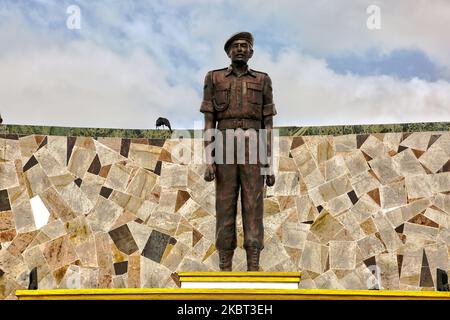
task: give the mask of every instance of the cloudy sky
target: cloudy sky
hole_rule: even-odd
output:
[[[170,0],[127,1],[121,0],[0,0],[0,112],[7,123],[83,127],[133,128],[154,128],[158,116],[169,118],[174,128],[193,128],[195,121],[203,121],[199,111],[204,76],[207,71],[227,66],[229,61],[223,50],[223,43],[231,33],[245,30],[253,33],[255,38],[255,54],[249,64],[253,69],[265,71],[271,76],[278,113],[274,121],[276,126],[295,126],[450,121],[450,43],[448,33],[450,22],[450,0],[315,0],[248,0],[244,1]],[[78,5],[81,14],[80,29],[69,29],[66,22],[73,17],[67,10],[70,5]],[[366,12],[371,4],[380,8],[380,30],[367,28],[367,20],[373,21],[373,11]]]

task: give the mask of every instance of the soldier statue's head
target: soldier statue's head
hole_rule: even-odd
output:
[[[226,42],[224,46],[224,49],[230,59],[231,59],[232,63],[239,64],[246,64],[253,54],[253,37],[251,33],[247,32],[240,32],[231,36]]]

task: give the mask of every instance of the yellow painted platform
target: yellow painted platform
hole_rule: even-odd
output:
[[[193,289],[167,288],[129,288],[127,289],[66,289],[44,290],[17,290],[16,294],[19,300],[410,300],[441,299],[450,300],[450,292],[420,291],[344,290],[302,289]]]
[[[298,272],[178,272],[180,282],[264,282],[299,283],[302,275]]]

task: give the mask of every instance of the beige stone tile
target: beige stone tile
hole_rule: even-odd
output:
[[[48,210],[49,210],[51,217],[60,218],[64,222],[71,220],[78,216],[79,214],[73,211],[61,197],[56,190],[52,186],[39,195]]]
[[[345,164],[344,158],[341,156],[336,156],[331,159],[326,161],[325,164],[325,181],[329,181],[342,175],[349,173],[349,172]]]
[[[68,235],[56,239],[51,241],[45,245],[45,249],[43,251],[44,256],[49,265],[50,270],[55,270],[71,263],[78,259],[75,249],[69,239]]]
[[[412,223],[406,222],[404,226],[404,230],[403,232],[406,236],[407,237],[407,241],[410,241],[410,239],[414,239],[414,241],[419,241],[423,243],[426,241],[436,241],[436,238],[439,230],[436,228],[416,224]]]
[[[313,172],[317,167],[317,165],[307,145],[303,143],[303,145],[291,150],[291,154],[302,176],[306,176]]]
[[[325,266],[324,260],[328,259],[328,247],[311,241],[306,241],[303,252],[302,251],[302,256],[300,260],[299,266],[301,270],[308,270],[317,273],[321,274],[324,270]]]
[[[344,227],[353,239],[357,240],[361,239],[366,236],[362,229],[361,228],[359,223],[357,219],[354,214],[349,211],[342,214],[337,217],[338,220]]]
[[[382,184],[386,184],[390,183],[399,177],[398,173],[396,172],[392,158],[387,156],[379,156],[379,157],[373,159],[373,160],[369,161],[369,163],[374,172],[380,180]]]
[[[439,173],[431,175],[430,176],[430,182],[432,191],[436,193],[441,192],[446,192],[450,191],[450,172],[442,172],[444,173]]]
[[[110,137],[98,137],[96,141],[95,146],[97,147],[98,144],[100,144],[104,147],[106,147],[120,154],[122,138]]]
[[[84,215],[82,215],[70,221],[67,221],[64,225],[70,240],[75,246],[81,245],[81,244],[86,242],[90,239],[92,232],[90,227]]]
[[[25,177],[30,188],[33,196],[37,195],[35,194],[40,194],[50,187],[51,187],[50,181],[40,165],[38,164],[37,164],[25,172]]]
[[[106,199],[102,197],[99,197],[97,202],[91,212],[87,217],[88,222],[94,232],[99,231],[108,232],[116,220],[124,210],[121,207],[112,201]]]
[[[431,200],[426,198],[424,199],[420,199],[412,202],[405,206],[401,207],[403,221],[406,221],[412,218],[424,210],[431,205]]]
[[[51,155],[58,161],[60,165],[66,166],[67,164],[67,137],[65,136],[54,136],[48,135],[47,138],[48,142],[46,146]]]
[[[436,269],[438,268],[444,270],[449,270],[450,266],[448,251],[448,246],[445,244],[440,244],[436,244],[428,245],[425,249],[425,251],[431,272],[432,277],[435,284],[437,284],[436,273],[437,273]]]
[[[77,255],[80,259],[81,263],[84,267],[94,268],[98,268],[97,254],[96,249],[95,239],[92,235],[88,241],[82,243],[75,248]]]
[[[381,209],[375,201],[366,194],[366,195],[362,196],[356,204],[350,210],[351,213],[355,215],[355,218],[359,221],[357,222],[361,222],[365,220],[369,217],[377,212]]]
[[[355,134],[352,134],[348,135],[334,136],[334,141],[336,152],[349,152],[353,151],[357,149],[357,145],[356,136]]]
[[[323,176],[321,172],[318,168],[315,168],[309,175],[305,176],[303,176],[303,181],[309,190],[310,189],[314,188],[324,183],[325,181]]]
[[[336,289],[340,290],[345,289],[340,282],[336,275],[332,270],[328,270],[328,271],[320,275],[316,278],[314,280],[315,284],[318,289]]]
[[[132,221],[127,224],[130,231],[132,235],[134,240],[139,248],[139,252],[143,251],[152,231],[152,230],[149,226]]]
[[[412,246],[407,246],[404,253],[401,271],[400,278],[400,285],[403,284],[413,286],[419,286],[422,261],[422,255],[423,249]]]
[[[282,196],[291,196],[298,195],[299,191],[298,186],[299,176],[297,172],[279,172],[276,176],[275,183],[273,187],[269,187],[267,191],[267,195]],[[269,192],[270,189],[273,192]]]
[[[360,150],[356,150],[344,158],[345,162],[346,165],[351,176],[356,176],[369,170],[370,169],[364,156]]]
[[[372,158],[375,158],[381,156],[387,155],[387,154],[389,150],[380,140],[373,135],[370,135],[361,146],[359,149],[363,151]]]
[[[441,169],[446,162],[450,159],[450,157],[445,150],[442,149],[438,144],[434,143],[419,159],[420,164],[421,163],[428,169],[433,173],[434,173]]]
[[[174,164],[168,163],[163,163],[161,171],[160,183],[161,187],[166,188],[173,188],[186,187],[188,179],[188,167],[183,165]]]
[[[321,243],[325,244],[332,240],[337,233],[343,228],[342,224],[332,216],[325,210],[323,210],[319,217],[315,220],[313,224],[311,225],[310,232],[317,236]]]
[[[127,160],[127,158],[123,157],[120,153],[120,146],[119,148],[115,150],[106,145],[101,143],[100,140],[94,140],[95,148],[99,157],[100,162],[102,166],[104,166]],[[110,145],[114,147],[115,147],[115,143],[114,142]],[[119,139],[117,138],[112,138],[115,139]],[[121,142],[117,140],[119,143]]]
[[[81,185],[81,190],[92,203],[96,203],[99,196],[100,191],[106,179],[97,175],[89,174],[91,173],[86,173],[84,177],[83,181]]]
[[[355,268],[356,262],[356,242],[352,241],[330,241],[329,245],[330,265],[330,269],[344,269],[351,270]]]
[[[144,168],[153,170],[155,167],[162,149],[161,147],[134,143],[131,143],[128,157],[140,166]]]
[[[357,274],[356,271],[352,270],[353,271],[343,271],[347,273],[342,277],[343,278],[338,277],[340,285],[344,288],[346,289],[357,290],[363,290],[367,289],[367,288],[365,284],[360,278]]]
[[[368,236],[358,241],[357,240],[357,245],[361,251],[362,256],[364,260],[379,254],[385,250],[383,245],[381,241],[374,235],[376,234],[372,234]]]
[[[27,135],[29,136],[20,137],[19,140],[19,144],[22,160],[22,161],[26,162],[33,154],[37,149],[38,147],[35,137],[35,135]]]
[[[377,256],[376,257],[376,263],[380,270],[380,276],[381,288],[384,290],[399,290],[399,286],[400,284],[399,280],[398,267],[397,256],[393,251],[388,253],[383,253]]]
[[[111,168],[107,177],[105,184],[105,186],[114,190],[125,192],[132,172],[133,171],[132,167],[126,166],[122,164],[114,164]]]
[[[163,257],[161,263],[163,265],[173,272],[177,271],[178,267],[185,256],[190,250],[190,247],[180,242],[177,242],[174,246],[170,245],[168,246],[172,247],[170,251],[166,256],[166,252]],[[180,270],[178,271],[182,271],[184,270]]]
[[[351,184],[357,196],[360,197],[370,191],[380,187],[380,182],[375,178],[367,171],[364,171],[364,172],[358,175],[351,178]]]
[[[415,156],[411,149],[407,149],[392,157],[395,170],[401,175],[405,177],[413,175],[426,174],[425,170]]]
[[[157,206],[158,204],[155,202],[149,200],[145,200],[137,211],[135,215],[143,221],[145,222],[150,216],[153,211]]]
[[[400,225],[404,222],[402,211],[402,208],[396,208],[385,212],[386,217],[394,228],[398,227]]]
[[[61,197],[70,207],[74,211],[79,213],[86,214],[91,211],[94,205],[81,189],[73,183],[72,183],[58,190]]]
[[[146,288],[161,288],[166,283],[170,276],[172,272],[166,267],[149,259],[142,257],[140,263],[141,261],[141,267],[140,265],[141,271],[140,275],[141,281],[141,287]]]
[[[431,134],[431,132],[413,132],[403,141],[399,144],[402,146],[422,151],[426,151],[430,140]]]
[[[351,208],[353,205],[348,195],[347,194],[343,194],[343,195],[337,197],[333,199],[332,199],[326,203],[325,207],[329,212],[331,215],[335,216]]]
[[[433,201],[433,205],[447,213],[450,213],[450,195],[441,194],[437,194],[434,198]]]
[[[403,133],[399,132],[397,133],[385,133],[384,135],[383,142],[390,150],[397,151],[401,140],[403,135]]]
[[[381,236],[381,238],[385,245],[387,250],[390,252],[394,252],[400,248],[403,245],[397,234],[384,214],[380,213],[374,216],[373,219],[378,230]]]
[[[432,220],[438,224],[442,227],[448,229],[450,228],[450,215],[447,213],[440,210],[437,210],[433,208],[427,208],[424,214],[426,217]]]
[[[12,210],[14,218],[15,226],[17,232],[19,233],[28,232],[32,231],[36,229],[33,212],[32,211],[31,206],[29,201],[25,200],[12,206]]]
[[[17,159],[21,159],[21,156],[19,142],[18,140],[4,139],[0,138],[0,160],[9,161],[13,161]]]
[[[145,198],[146,196],[151,190],[155,185],[158,177],[157,175],[141,168],[139,168],[131,180],[126,190],[127,193],[136,197],[141,198]]]
[[[5,163],[0,163],[0,190],[11,188],[19,186],[19,181],[16,172],[16,170],[14,162],[3,162]]]
[[[318,187],[318,189],[322,197],[325,201],[328,201],[343,194],[351,191],[352,187],[349,180],[347,175],[343,175],[339,177],[323,184]]]
[[[383,209],[388,209],[408,204],[407,203],[407,198],[405,186],[405,181],[400,181],[385,185],[380,188],[380,195],[381,205]]]
[[[141,207],[144,200],[118,191],[113,191],[109,198],[110,200],[114,202],[121,207],[126,211],[128,211],[134,214],[136,214],[140,207]]]
[[[279,212],[271,215],[265,215],[264,218],[264,224],[265,232],[274,235],[281,225],[285,223],[285,220],[289,217],[292,212],[294,212],[294,209],[289,209],[286,211]]]
[[[63,222],[60,220],[56,220],[54,221],[49,223],[41,228],[41,231],[45,233],[50,239],[51,240],[61,237],[67,234],[67,231],[65,227]]]
[[[66,166],[57,161],[46,147],[42,147],[44,148],[39,149],[34,155],[37,160],[42,167],[47,176],[59,176],[68,173]]]
[[[418,175],[410,175],[405,178],[405,185],[407,193],[409,199],[414,199],[433,196],[432,185],[432,175],[424,174],[420,174]]]
[[[72,153],[69,160],[68,166],[68,170],[78,177],[82,179],[89,168],[96,154],[94,150],[87,149],[74,146]]]
[[[292,248],[303,249],[306,241],[307,234],[311,226],[307,224],[286,222],[281,225],[281,241],[283,245],[287,246]]]
[[[52,176],[48,177],[49,180],[52,185],[59,190],[61,188],[63,188],[71,184],[73,184],[76,177],[75,175],[69,172],[64,173],[64,174],[56,176]],[[83,178],[83,184],[85,180]]]
[[[298,217],[299,222],[302,222],[314,220],[319,214],[316,208],[309,197],[307,195],[303,196],[296,197],[296,206]]]
[[[289,157],[289,154],[291,147],[293,139],[293,137],[291,136],[278,136],[280,137],[275,137],[275,141],[278,140],[279,149],[279,153],[280,157]]]

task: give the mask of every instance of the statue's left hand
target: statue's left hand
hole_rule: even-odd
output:
[[[275,181],[275,175],[267,175],[266,178],[266,185],[270,187],[274,185]]]

